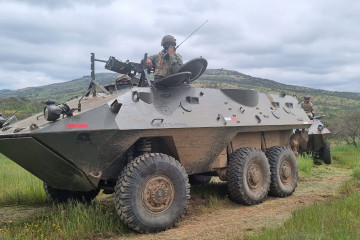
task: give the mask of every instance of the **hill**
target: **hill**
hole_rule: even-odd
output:
[[[238,88],[253,89],[262,92],[266,92],[278,94],[281,93],[297,96],[300,102],[305,95],[311,96],[312,101],[315,106],[318,113],[327,115],[328,121],[336,121],[347,112],[356,109],[360,104],[360,93],[342,92],[336,92],[284,84],[271,80],[254,77],[237,72],[221,69],[208,69],[201,77],[192,84],[193,86],[215,88]],[[48,99],[52,99],[58,102],[64,102],[68,99],[74,96],[82,96],[86,91],[90,82],[90,76],[83,76],[81,78],[66,82],[53,84],[39,87],[32,87],[11,91],[0,91],[0,111],[9,114],[22,105],[34,105],[36,110],[41,110],[42,104],[39,103]],[[114,82],[117,74],[113,73],[97,73],[96,80],[103,85],[110,84]],[[19,100],[15,102],[14,98]],[[28,114],[31,114],[30,109]]]
[[[10,97],[19,98],[24,97],[31,100],[38,101],[44,101],[50,99],[52,99],[58,102],[62,102],[68,99],[77,95],[82,96],[86,91],[88,87],[91,80],[90,76],[84,76],[80,78],[66,82],[58,83],[37,87],[31,87],[0,93],[0,98],[12,98]],[[102,84],[108,84],[114,82],[116,77],[116,73],[100,73],[96,75],[96,81]]]
[[[6,89],[0,89],[0,94],[3,93],[10,92],[12,90]]]

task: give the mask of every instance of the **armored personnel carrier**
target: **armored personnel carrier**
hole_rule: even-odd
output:
[[[298,145],[298,150],[294,150],[300,152],[298,153],[306,153],[310,154],[315,158],[321,159],[325,164],[331,164],[331,148],[330,144],[327,140],[331,133],[327,127],[320,121],[324,116],[320,114],[319,116],[315,116],[310,119],[312,124],[307,130],[297,129],[293,135],[292,135],[290,143],[294,149],[293,144],[294,143],[293,139],[297,139]]]
[[[227,183],[231,199],[242,204],[252,205],[262,203],[269,193],[276,196],[285,197],[291,195],[297,186],[298,170],[296,158],[290,147],[290,138],[294,129],[306,129],[311,123],[295,97],[286,95],[263,94],[253,90],[241,89],[219,89],[197,88],[188,85],[202,75],[208,64],[204,58],[197,58],[188,62],[175,74],[157,81],[151,81],[148,70],[143,65],[127,61],[121,62],[111,56],[104,66],[108,69],[130,77],[132,81],[100,87],[104,91],[95,95],[94,86],[98,85],[94,79],[95,75],[92,71],[93,82],[84,96],[60,104],[50,100],[46,102],[43,112],[12,124],[5,124],[0,132],[0,152],[42,180],[48,197],[57,202],[73,199],[91,202],[102,188],[104,193],[115,193],[115,205],[119,216],[124,223],[132,229],[141,233],[162,231],[172,227],[184,215],[190,196],[189,176],[218,176]],[[92,66],[98,61],[92,54]]]

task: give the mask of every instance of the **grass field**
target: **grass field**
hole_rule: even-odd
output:
[[[24,219],[9,220],[0,224],[0,239],[7,237],[4,239],[67,239],[84,238],[91,236],[105,237],[111,235],[128,234],[130,231],[122,223],[117,215],[112,201],[106,201],[106,199],[99,201],[94,201],[89,205],[78,203],[70,203],[55,205],[48,201],[45,194],[42,181],[37,178],[8,159],[4,156],[0,154],[0,214],[1,212],[1,207],[34,206],[47,206],[46,210],[31,217]]]
[[[284,225],[279,228],[265,230],[262,234],[249,237],[248,240],[277,239],[297,239],[301,240],[306,239],[360,239],[360,162],[360,149],[356,149],[354,146],[344,145],[332,147],[332,156],[334,165],[341,168],[348,168],[352,169],[352,178],[344,183],[344,185],[338,190],[345,195],[342,199],[334,199],[322,205],[315,204],[311,206],[304,207],[293,212],[290,220],[286,221]],[[307,160],[299,158],[299,170],[304,163],[300,163]],[[309,171],[304,171],[308,175]]]
[[[47,211],[39,216],[32,218],[23,219],[15,221],[10,220],[0,225],[0,240],[2,235],[9,239],[84,239],[90,237],[95,238],[105,238],[111,236],[133,234],[128,228],[124,226],[117,215],[113,204],[102,203],[94,200],[90,205],[83,204],[78,202],[55,205],[50,205]]]
[[[100,194],[91,204],[71,203],[59,205],[54,205],[47,200],[43,190],[42,182],[32,175],[2,155],[0,155],[0,216],[3,208],[31,207],[42,206],[42,211],[26,217],[14,217],[0,223],[0,239],[80,239],[89,238],[93,239],[102,238],[131,236],[135,234],[122,224],[114,209],[113,201]],[[332,150],[334,167],[352,169],[352,178],[339,190],[344,194],[344,198],[330,201],[323,205],[316,205],[305,207],[293,212],[292,217],[281,228],[265,230],[262,234],[250,237],[250,239],[355,239],[360,236],[359,228],[360,224],[360,197],[359,193],[360,185],[360,151],[350,146],[334,146]],[[228,204],[229,201],[226,184],[214,182],[207,187],[191,187],[192,193],[207,201],[199,207],[200,214],[211,212]],[[315,165],[313,160],[310,156],[298,157],[300,177],[304,178],[318,176],[327,171],[326,165]]]
[[[248,238],[253,240],[272,239],[297,239],[301,240],[306,239],[360,239],[360,210],[359,206],[360,202],[360,193],[358,192],[342,199],[336,200],[332,200],[322,205],[314,204],[314,205],[297,210],[292,213],[292,218],[281,227],[276,229],[270,229],[259,235]]]
[[[33,175],[17,165],[17,164],[9,160],[4,156],[0,154],[0,206],[9,205],[32,205],[41,204],[45,203],[46,199],[45,194],[42,187],[42,182],[37,178],[33,176]]]

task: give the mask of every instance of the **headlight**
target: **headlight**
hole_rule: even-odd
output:
[[[321,133],[324,128],[324,126],[323,125],[319,125],[317,129],[318,129],[319,133],[320,131]]]

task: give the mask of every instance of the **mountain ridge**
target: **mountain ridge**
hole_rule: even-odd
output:
[[[360,93],[355,92],[337,91],[333,91],[313,88],[282,83],[280,83],[270,79],[260,78],[240,73],[234,70],[214,69],[209,69],[205,71],[202,77],[201,77],[192,84],[195,85],[204,85],[204,83],[211,81],[208,77],[211,76],[220,76],[223,78],[226,76],[230,76],[230,79],[221,79],[218,83],[225,82],[231,83],[232,82],[237,86],[241,87],[240,82],[236,83],[233,81],[231,76],[239,76],[243,80],[245,80],[245,84],[243,87],[252,85],[258,89],[261,84],[268,89],[271,89],[275,91],[280,88],[281,90],[287,89],[293,91],[299,92],[301,93],[305,91],[316,92],[320,92],[328,94],[333,96],[337,96],[345,94],[349,95],[353,97],[360,97]],[[50,84],[36,87],[28,87],[20,89],[13,90],[5,89],[0,89],[0,98],[17,97],[27,97],[31,98],[38,99],[37,97],[33,95],[33,92],[39,92],[54,87],[57,89],[60,85],[61,88],[66,87],[72,87],[72,83],[78,84],[77,90],[81,86],[83,87],[91,81],[90,75],[85,75],[79,78],[63,82]],[[111,78],[114,82],[117,75],[116,73],[96,73],[96,79],[99,83],[104,84],[111,84]],[[218,79],[211,79],[214,80],[220,80]]]

